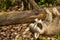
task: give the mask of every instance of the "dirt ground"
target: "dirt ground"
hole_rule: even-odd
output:
[[[22,37],[23,40],[35,40],[33,35],[29,30],[26,34],[26,37],[23,37],[22,33],[23,33],[26,28],[27,28],[28,24],[18,24],[16,25],[3,26],[0,26],[0,40],[18,40],[18,37]],[[57,40],[55,38],[52,40]],[[48,40],[50,40],[49,37]]]
[[[3,26],[0,27],[0,40],[16,40],[17,36],[21,36],[22,38],[22,34],[27,27],[27,24],[19,24],[15,25]],[[33,40],[33,37],[31,36],[31,32],[29,32],[27,33],[28,37],[27,35],[27,40],[29,40],[30,39],[31,40],[32,37]],[[24,39],[26,39],[25,37]]]

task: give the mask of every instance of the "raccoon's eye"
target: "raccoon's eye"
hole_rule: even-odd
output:
[[[43,24],[39,23],[36,25],[41,29],[42,29],[42,25]]]

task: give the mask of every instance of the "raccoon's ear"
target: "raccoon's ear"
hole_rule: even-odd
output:
[[[38,18],[36,18],[35,20],[37,23],[38,19]]]
[[[42,23],[42,22],[41,18],[38,22],[41,23]]]

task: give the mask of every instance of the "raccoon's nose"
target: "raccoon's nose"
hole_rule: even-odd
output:
[[[43,24],[39,23],[36,25],[41,29],[42,29],[42,25]]]

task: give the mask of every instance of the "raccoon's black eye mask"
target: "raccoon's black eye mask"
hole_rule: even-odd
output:
[[[42,25],[43,24],[39,23],[36,25],[41,29],[42,29]]]

